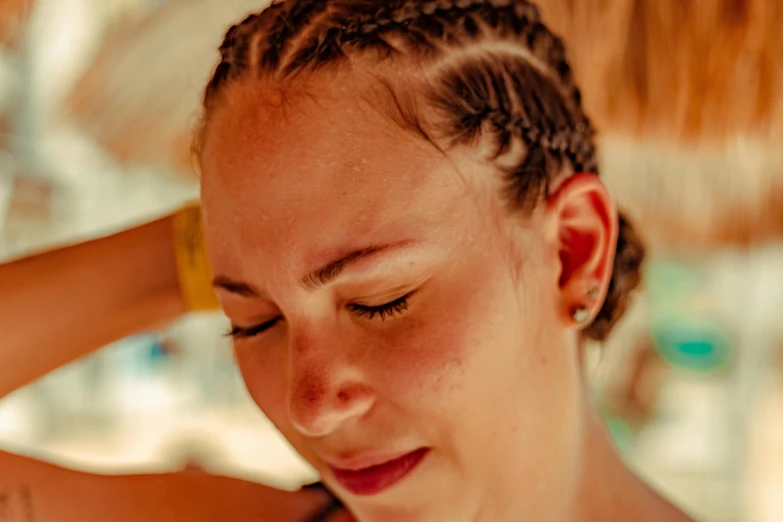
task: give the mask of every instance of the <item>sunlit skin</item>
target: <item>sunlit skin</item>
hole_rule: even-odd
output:
[[[450,149],[446,154],[379,113],[357,87],[357,78],[347,77],[280,105],[264,101],[252,81],[233,85],[210,116],[202,151],[202,191],[207,239],[220,300],[238,334],[235,352],[249,391],[258,406],[363,522],[404,521],[417,522],[464,521],[563,520],[581,500],[585,446],[590,431],[578,361],[579,329],[570,315],[593,287],[603,296],[610,276],[617,230],[616,214],[609,195],[595,176],[581,175],[568,180],[528,218],[505,210],[498,191],[499,174],[477,148]],[[355,497],[336,484],[327,464],[371,454],[408,452],[425,446],[431,452],[407,478],[377,496]],[[353,259],[318,282],[318,269],[357,251]],[[399,305],[384,315],[367,311],[394,301]],[[602,297],[590,308],[597,313]]]

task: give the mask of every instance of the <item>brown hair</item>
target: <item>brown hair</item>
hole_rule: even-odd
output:
[[[348,64],[354,59],[370,56],[379,62],[400,59],[420,65],[428,81],[417,83],[416,100],[423,100],[437,115],[437,123],[427,122],[404,102],[391,81],[386,82],[408,126],[431,141],[433,132],[455,145],[490,138],[496,146],[496,158],[506,155],[514,144],[524,144],[525,155],[511,166],[502,165],[511,205],[528,211],[549,195],[551,187],[563,171],[599,173],[593,127],[582,108],[580,90],[576,87],[562,41],[543,24],[537,7],[523,0],[284,0],[230,28],[220,49],[222,58],[206,88],[204,100],[205,123],[227,84],[248,78],[269,78],[275,81],[295,81],[298,76]],[[588,337],[602,341],[625,310],[630,292],[639,284],[644,248],[627,220],[622,214],[613,274],[606,299],[595,321],[584,331]],[[459,60],[448,60],[459,52]]]

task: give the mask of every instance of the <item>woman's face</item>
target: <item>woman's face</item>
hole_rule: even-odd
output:
[[[203,152],[202,192],[206,231],[219,297],[237,332],[236,353],[249,393],[267,416],[362,521],[499,521],[522,507],[532,520],[547,520],[555,506],[563,505],[564,482],[571,476],[577,448],[579,390],[573,331],[565,326],[559,309],[557,233],[542,214],[529,220],[508,217],[499,204],[498,185],[491,168],[463,152],[446,156],[422,139],[404,131],[355,95],[336,87],[313,98],[300,97],[276,109],[237,87],[211,117]]]

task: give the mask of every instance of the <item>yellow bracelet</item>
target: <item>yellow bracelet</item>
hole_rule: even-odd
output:
[[[173,215],[173,239],[177,269],[182,296],[188,311],[203,311],[219,309],[219,303],[212,286],[212,275],[205,246],[201,208],[197,202],[184,207]]]

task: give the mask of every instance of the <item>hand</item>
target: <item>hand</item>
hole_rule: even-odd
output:
[[[357,522],[351,513],[345,508],[341,508],[328,516],[323,522]]]

